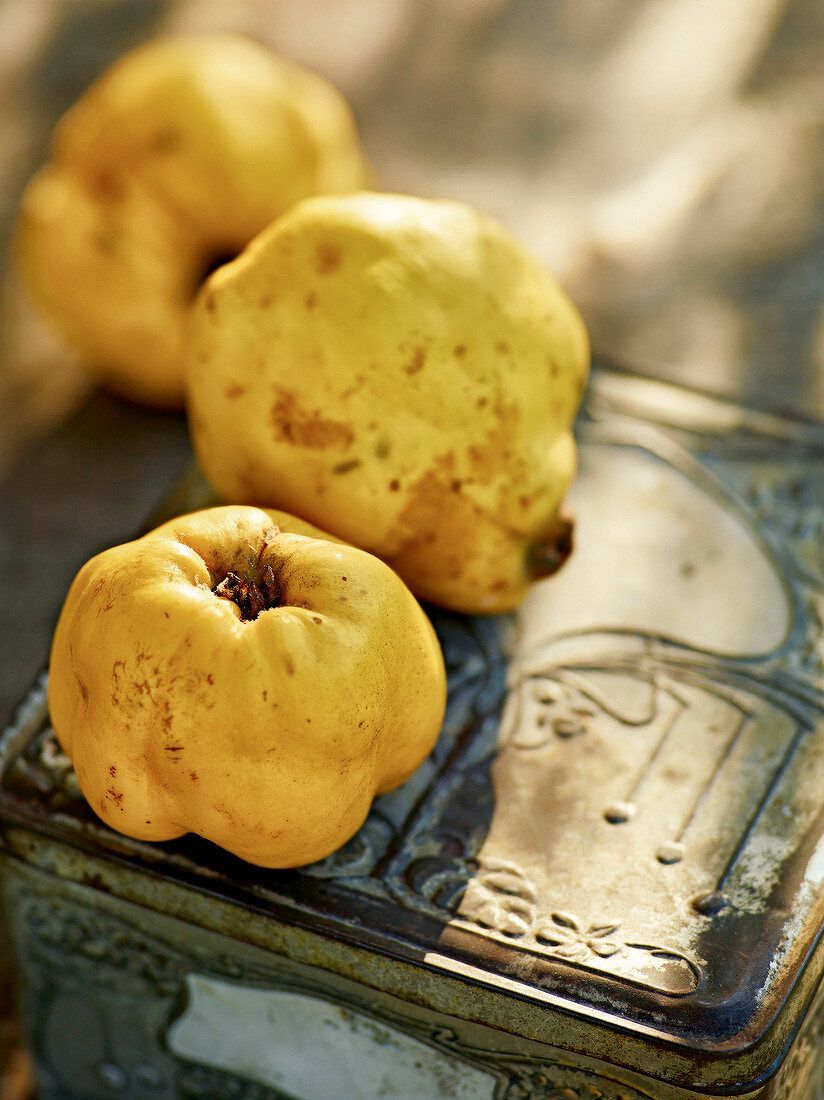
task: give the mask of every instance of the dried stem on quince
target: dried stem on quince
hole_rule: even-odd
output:
[[[541,541],[531,545],[528,552],[527,570],[531,579],[536,580],[550,576],[559,570],[566,562],[573,550],[573,537],[574,525],[573,520],[558,516]]]
[[[217,597],[227,599],[236,604],[241,611],[241,621],[253,621],[264,610],[280,605],[281,593],[271,565],[267,564],[262,568],[260,579],[244,578],[233,572],[229,573],[211,590]]]

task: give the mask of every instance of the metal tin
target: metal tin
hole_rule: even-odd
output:
[[[300,871],[272,872],[250,867],[194,837],[156,847],[112,834],[87,808],[48,727],[43,683],[26,702],[0,745],[3,888],[21,974],[25,1017],[44,1097],[323,1097],[432,1096],[622,1100],[732,1095],[767,1100],[816,1097],[822,1084],[824,847],[824,429],[603,368],[596,371],[579,424],[581,468],[570,502],[577,528],[575,554],[557,577],[537,585],[513,617],[472,619],[432,610],[449,669],[449,705],[442,735],[429,761],[400,790],[379,798],[359,835],[327,860]],[[201,504],[198,483],[188,481],[173,507]]]

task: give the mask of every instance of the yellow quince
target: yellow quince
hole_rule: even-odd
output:
[[[33,178],[22,199],[17,246],[24,279],[35,296],[108,387],[145,403],[170,406],[183,404],[182,344],[190,304],[203,278],[220,262],[237,254],[256,234],[298,200],[317,192],[353,190],[366,185],[368,174],[350,110],[338,92],[322,79],[249,39],[229,34],[159,40],[134,50],[105,73],[62,118],[55,132],[50,162]]]
[[[374,796],[401,784],[429,753],[438,735],[445,707],[445,671],[439,644],[429,620],[402,581],[381,561],[286,514],[243,506],[210,508],[170,521],[135,541],[105,551],[83,566],[69,592],[56,629],[50,658],[49,705],[53,726],[92,808],[111,827],[132,837],[159,842],[195,832],[249,862],[266,867],[296,866],[322,858],[350,838],[364,821]]]
[[[187,355],[188,404],[192,437],[202,469],[223,499],[286,508],[388,561],[418,596],[461,612],[499,612],[517,606],[531,580],[553,570],[568,551],[569,529],[558,513],[577,464],[572,427],[590,362],[587,334],[578,312],[553,278],[497,221],[464,204],[366,192],[305,199],[258,236],[236,260],[214,273],[204,286],[193,312]]]

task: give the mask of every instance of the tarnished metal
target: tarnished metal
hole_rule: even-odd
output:
[[[824,430],[616,372],[597,370],[579,426],[582,466],[569,504],[576,517],[576,551],[557,577],[537,584],[516,616],[474,620],[432,610],[449,669],[449,705],[442,735],[430,759],[402,789],[379,798],[359,835],[327,860],[295,873],[251,868],[195,838],[155,847],[112,834],[87,808],[48,726],[41,684],[2,741],[2,812],[7,902],[20,956],[36,1058],[52,1095],[107,1096],[139,1086],[157,1095],[228,1096],[240,1080],[246,1096],[318,1096],[319,1071],[355,1075],[335,1096],[412,1095],[416,1064],[421,1095],[674,1100],[702,1094],[800,1100],[817,1096],[821,1074],[824,866]],[[84,1059],[62,1060],[81,986],[100,1021]],[[125,1043],[126,1018],[139,1015],[142,1058],[99,1054]],[[176,510],[204,502],[195,480],[172,505]],[[317,1071],[306,1067],[308,1035],[317,1035]]]

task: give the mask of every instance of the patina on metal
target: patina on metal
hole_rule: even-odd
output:
[[[431,757],[404,787],[378,799],[363,829],[341,851],[302,871],[274,872],[250,867],[194,837],[156,847],[115,835],[90,812],[48,725],[42,683],[2,739],[0,801],[5,895],[23,980],[24,1007],[45,1096],[349,1097],[386,1095],[607,1100],[733,1095],[762,1100],[812,1100],[822,1085],[824,871],[824,429],[602,368],[596,372],[578,428],[582,464],[569,504],[576,521],[576,552],[557,577],[538,583],[515,616],[472,619],[431,609],[449,669],[449,703],[442,735]],[[207,502],[197,477],[186,482],[167,512]]]

